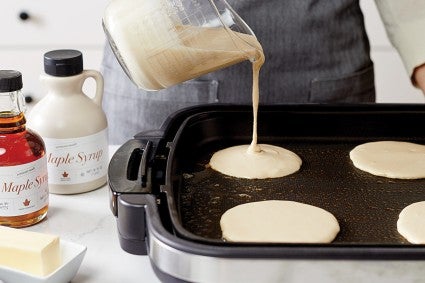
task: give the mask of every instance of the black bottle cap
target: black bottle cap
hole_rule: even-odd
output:
[[[56,50],[50,51],[44,54],[44,67],[45,73],[50,75],[55,76],[63,77],[76,75],[82,73],[83,69],[83,59],[81,51],[75,50],[63,49],[61,50]]]
[[[16,91],[22,89],[23,84],[22,81],[22,75],[19,71],[11,70],[0,70],[0,92],[9,92]]]

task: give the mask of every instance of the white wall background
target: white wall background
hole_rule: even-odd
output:
[[[45,90],[39,80],[39,75],[44,72],[43,57],[45,52],[56,49],[77,49],[83,53],[84,69],[99,69],[103,52],[104,36],[101,22],[104,9],[109,0],[92,0],[88,1],[82,0],[65,1],[57,0],[17,0],[13,1],[0,1],[0,25],[1,29],[0,52],[0,69],[13,69],[21,71],[23,78],[23,95],[31,95],[36,102],[44,96]],[[94,81],[89,79],[84,87],[88,94],[94,93]],[[20,20],[19,14],[25,11],[30,17],[26,20]]]
[[[400,103],[425,103],[425,96],[421,91],[411,85],[410,79],[397,52],[392,46],[388,39],[382,22],[373,0],[361,0],[361,5],[365,18],[366,29],[371,43],[371,56],[375,66],[375,79],[377,98],[377,102]]]

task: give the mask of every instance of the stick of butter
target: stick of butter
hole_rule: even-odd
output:
[[[0,226],[0,265],[15,269],[38,276],[46,276],[58,268],[61,264],[60,245],[59,246],[60,241],[58,236],[22,230]]]

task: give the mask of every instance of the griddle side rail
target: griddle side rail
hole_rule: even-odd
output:
[[[110,208],[112,212],[117,218],[117,225],[121,247],[128,252],[135,254],[146,254],[146,249],[145,212],[145,203],[150,199],[155,205],[156,196],[152,183],[158,183],[158,178],[164,178],[159,174],[153,172],[155,153],[157,147],[161,139],[160,137],[149,137],[149,139],[133,139],[128,141],[119,148],[112,157],[108,169],[108,180],[110,199]],[[135,204],[131,199],[138,200]],[[140,201],[141,199],[146,201]]]

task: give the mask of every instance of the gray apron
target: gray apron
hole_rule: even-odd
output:
[[[263,47],[266,60],[260,74],[260,104],[301,103],[344,103],[375,102],[375,97],[373,64],[369,56],[370,49],[358,0],[228,0],[229,4],[234,8],[253,30]],[[129,80],[106,43],[101,70],[105,78],[104,109],[108,118],[110,144],[122,144],[139,132],[158,129],[170,114],[180,109],[195,105],[218,102],[222,103],[251,104],[252,72],[251,63],[247,61],[184,83],[156,92],[149,92],[139,89]]]

